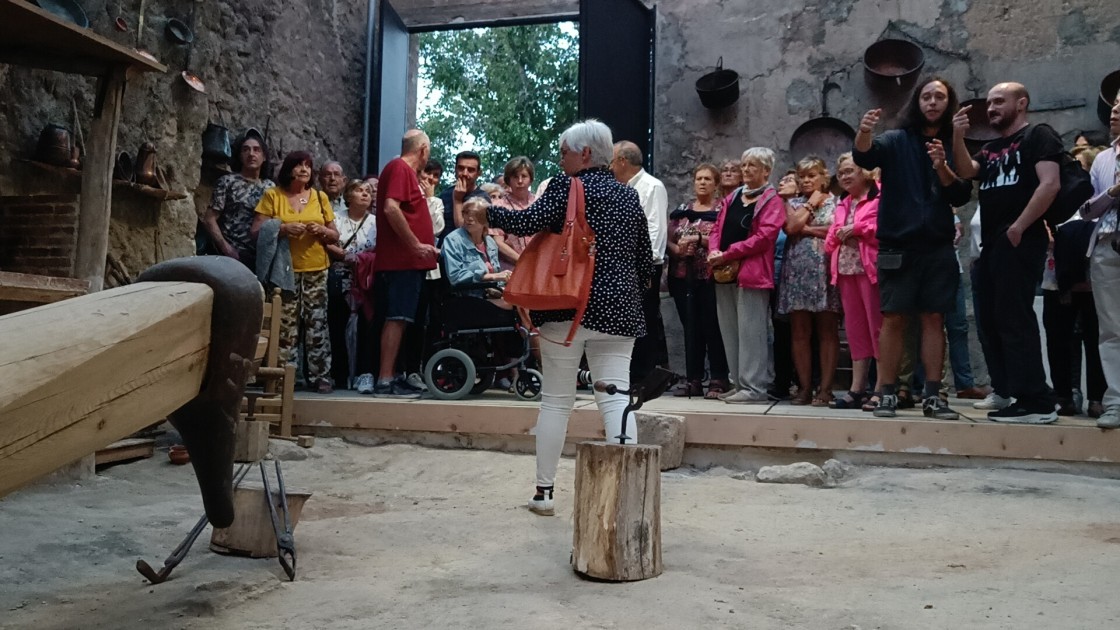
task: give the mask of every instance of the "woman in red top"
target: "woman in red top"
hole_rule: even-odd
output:
[[[713,400],[728,389],[728,366],[716,312],[715,289],[707,261],[709,238],[721,208],[721,198],[716,196],[721,173],[713,164],[703,163],[694,170],[694,200],[681,205],[670,214],[667,250],[669,257],[668,289],[674,300],[685,332],[685,349],[687,386],[677,392],[676,396],[703,396]],[[710,367],[710,377],[708,393],[704,395],[702,382],[705,366],[705,356]]]

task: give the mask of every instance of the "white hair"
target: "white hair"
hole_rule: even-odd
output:
[[[754,161],[767,169],[772,172],[775,161],[775,154],[773,150],[765,147],[751,147],[742,153],[741,162],[749,161]]]
[[[570,151],[581,152],[586,148],[590,148],[591,165],[596,166],[608,166],[613,158],[613,140],[610,128],[597,119],[588,119],[573,124],[560,135],[560,145],[566,144]]]

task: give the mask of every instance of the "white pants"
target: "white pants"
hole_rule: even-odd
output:
[[[1099,323],[1099,342],[1100,356],[1107,387],[1102,401],[1103,407],[1120,406],[1120,256],[1111,246],[1112,239],[1120,239],[1120,234],[1113,237],[1099,240],[1094,246],[1090,261],[1090,277]]]
[[[567,347],[546,341],[540,343],[543,376],[541,405],[536,430],[537,486],[553,486],[556,472],[566,436],[568,422],[575,402],[577,373],[582,355],[586,352],[592,378],[625,389],[629,387],[629,370],[634,338],[610,335],[585,329],[581,325],[571,345]],[[608,442],[621,433],[623,411],[629,401],[625,394],[610,395],[596,391],[595,399],[603,420]],[[546,323],[540,327],[542,334],[550,339],[559,340],[565,339],[571,323]],[[636,428],[632,416],[627,423],[628,444],[636,443]]]
[[[744,390],[755,395],[765,395],[774,378],[769,337],[770,308],[769,303],[770,289],[743,289],[732,283],[715,285],[717,315],[729,368],[731,384],[738,390]]]

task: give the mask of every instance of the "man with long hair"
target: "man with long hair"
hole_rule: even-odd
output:
[[[953,135],[952,118],[959,106],[954,88],[944,79],[932,76],[920,82],[911,99],[903,127],[874,136],[882,111],[874,108],[863,115],[855,141],[854,162],[864,169],[881,168],[881,198],[876,237],[880,240],[879,277],[883,322],[880,335],[879,379],[883,386],[874,414],[879,417],[894,417],[898,402],[896,387],[908,317],[918,314],[921,324],[921,359],[926,377],[922,395],[924,416],[939,419],[957,419],[958,415],[939,397],[945,340],[943,315],[954,308],[960,270],[955,256],[953,207],[967,203],[971,196],[971,184],[956,175],[947,147],[951,146]]]

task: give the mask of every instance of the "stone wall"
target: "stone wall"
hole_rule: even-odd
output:
[[[157,261],[193,253],[196,210],[205,207],[215,172],[202,172],[200,135],[210,120],[221,121],[236,131],[252,125],[264,129],[271,114],[270,140],[274,150],[309,149],[320,162],[328,157],[342,161],[347,173],[356,175],[360,165],[367,17],[367,0],[311,0],[294,4],[259,0],[211,0],[197,3],[190,67],[206,84],[206,95],[190,90],[179,77],[187,62],[187,47],[172,44],[163,33],[169,17],[189,22],[192,1],[146,0],[143,32],[137,45],[138,1],[81,0],[94,32],[118,42],[148,50],[170,69],[167,74],[144,74],[128,82],[118,137],[118,150],[134,153],[145,140],[154,143],[171,189],[188,193],[188,199],[163,203],[135,194],[114,194],[110,249],[133,275]],[[0,64],[0,142],[0,163],[12,167],[0,169],[0,195],[42,194],[44,188],[72,188],[74,183],[32,177],[15,160],[32,155],[41,128],[52,121],[73,128],[72,99],[87,132],[94,99],[94,79]],[[112,27],[119,7],[131,30],[122,33]]]
[[[926,55],[923,73],[936,72],[955,84],[962,100],[984,96],[988,88],[999,81],[1016,80],[1026,84],[1037,106],[1068,99],[1084,99],[1085,107],[1034,114],[1032,120],[1049,122],[1071,142],[1076,129],[1104,129],[1095,112],[1101,78],[1120,67],[1120,15],[1113,0],[1037,0],[1033,2],[956,0],[760,0],[751,3],[716,0],[695,0],[686,3],[660,2],[656,61],[655,152],[658,173],[676,201],[691,192],[690,171],[698,162],[736,156],[754,144],[773,148],[779,153],[778,170],[789,166],[789,139],[798,125],[821,114],[821,88],[829,77],[841,87],[829,95],[829,113],[855,127],[864,111],[881,105],[893,117],[905,102],[906,94],[897,90],[869,88],[862,63],[864,48],[884,37],[908,39],[921,45]],[[724,110],[707,110],[701,105],[694,89],[696,79],[712,69],[722,55],[724,66],[740,73],[741,99]]]

